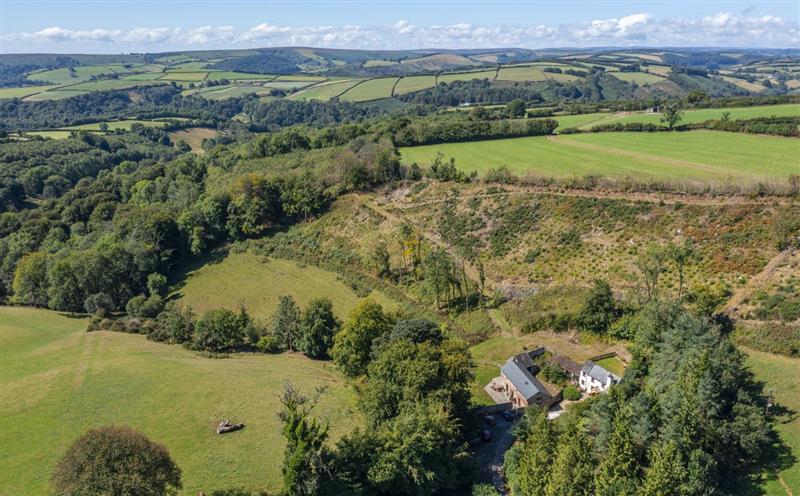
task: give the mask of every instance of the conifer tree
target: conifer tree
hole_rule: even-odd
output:
[[[593,468],[591,454],[591,448],[588,441],[575,422],[569,424],[559,438],[559,445],[545,492],[545,496],[594,496]]]
[[[673,441],[668,441],[658,444],[651,452],[649,458],[650,468],[646,471],[641,492],[641,496],[679,496],[685,493],[683,486],[686,475],[686,470],[677,444]]]
[[[516,470],[518,486],[521,494],[528,496],[545,496],[545,491],[550,475],[555,455],[556,441],[556,435],[544,409],[536,413],[526,438],[519,452]]]
[[[614,419],[613,428],[608,444],[606,452],[599,465],[595,480],[597,496],[632,496],[636,494],[637,480],[637,464],[635,459],[634,448],[631,437],[631,426],[629,409],[625,407],[619,407]]]

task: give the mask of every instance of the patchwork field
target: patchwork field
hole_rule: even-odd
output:
[[[800,140],[784,138],[706,131],[678,133],[600,133],[551,137],[533,137],[474,142],[433,145],[400,149],[405,163],[429,164],[441,152],[446,159],[453,157],[457,166],[463,170],[483,172],[491,168],[506,166],[512,171],[519,174],[527,172],[554,177],[583,176],[588,174],[607,176],[655,177],[670,180],[713,182],[732,182],[750,184],[757,181],[783,181],[800,168]]]
[[[0,493],[6,495],[47,494],[51,469],[73,440],[90,428],[110,424],[127,424],[166,446],[183,472],[184,488],[182,494],[191,495],[219,488],[237,486],[252,489],[279,489],[283,441],[276,412],[279,408],[278,394],[287,380],[307,392],[318,386],[328,387],[315,412],[330,421],[334,439],[359,422],[353,394],[328,362],[313,361],[296,354],[270,355],[240,354],[224,359],[205,358],[180,346],[151,342],[142,336],[107,332],[85,333],[86,319],[75,319],[53,312],[28,308],[0,307],[0,388],[3,400],[0,404],[0,466]],[[213,429],[223,418],[246,423],[245,430],[219,437]]]
[[[267,259],[248,253],[237,253],[187,271],[185,275],[178,278],[182,281],[175,294],[181,302],[190,305],[198,313],[215,308],[223,307],[235,309],[243,304],[254,317],[262,319],[269,319],[277,307],[279,298],[284,295],[291,295],[302,309],[314,298],[326,297],[331,299],[337,317],[344,319],[347,314],[361,299],[333,273],[311,266],[302,266],[292,261],[273,258]],[[391,306],[392,302],[379,293],[372,293],[371,297],[385,306]]]

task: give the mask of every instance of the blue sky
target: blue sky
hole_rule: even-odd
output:
[[[234,48],[298,45],[344,48],[373,48],[396,49],[436,47],[453,48],[517,46],[531,48],[566,46],[663,46],[800,47],[800,1],[780,1],[500,1],[359,1],[260,1],[248,0],[226,1],[33,0],[0,0],[0,53],[35,52],[151,52],[184,49]]]

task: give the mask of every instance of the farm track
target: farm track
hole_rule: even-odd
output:
[[[751,198],[743,196],[730,196],[723,199],[697,195],[685,195],[670,193],[624,192],[605,190],[586,190],[528,186],[516,186],[513,190],[496,193],[479,194],[460,196],[458,200],[468,200],[474,198],[488,198],[508,196],[541,195],[549,195],[567,197],[594,198],[670,204],[684,204],[714,206],[791,204],[794,200],[783,197],[773,197]],[[391,208],[401,210],[405,210],[443,203],[452,199],[437,199],[405,204],[393,204]]]
[[[780,252],[769,261],[760,272],[749,279],[745,285],[735,291],[724,307],[723,312],[733,317],[736,315],[738,307],[742,304],[743,301],[752,290],[753,286],[765,281],[769,279],[775,271],[788,257],[793,252],[790,250],[785,250]]]

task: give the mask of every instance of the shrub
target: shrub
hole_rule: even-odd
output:
[[[171,458],[165,447],[151,441],[142,434],[124,426],[107,426],[96,429],[92,429],[75,441],[55,468],[52,478],[55,495],[62,496],[87,495],[91,494],[153,496],[175,494],[182,486],[180,469]]]
[[[213,351],[224,351],[244,345],[244,330],[239,318],[234,312],[226,309],[216,309],[208,311],[196,322],[192,341],[195,348],[200,350]]]
[[[107,316],[114,308],[114,303],[112,298],[104,292],[93,294],[87,297],[84,303],[84,307],[87,312],[98,315],[102,317]]]
[[[163,295],[167,287],[167,280],[165,276],[161,274],[157,273],[151,273],[147,279],[147,283],[148,291],[150,295]]]
[[[259,339],[256,345],[259,350],[265,353],[279,353],[286,351],[285,342],[277,336],[271,333],[268,333]]]
[[[126,305],[126,311],[129,315],[136,316],[141,316],[141,309],[144,304],[146,300],[145,295],[138,295],[130,299]]]
[[[157,294],[153,294],[142,303],[138,310],[139,314],[134,316],[148,318],[155,318],[163,310],[164,304],[163,299]]]
[[[571,401],[578,401],[581,397],[581,393],[578,388],[572,385],[568,385],[570,386],[565,387],[562,393],[564,399]]]
[[[190,307],[181,307],[174,303],[170,303],[158,316],[153,332],[149,333],[148,338],[155,341],[162,341],[170,343],[187,343],[192,340],[194,329],[194,315]]]

